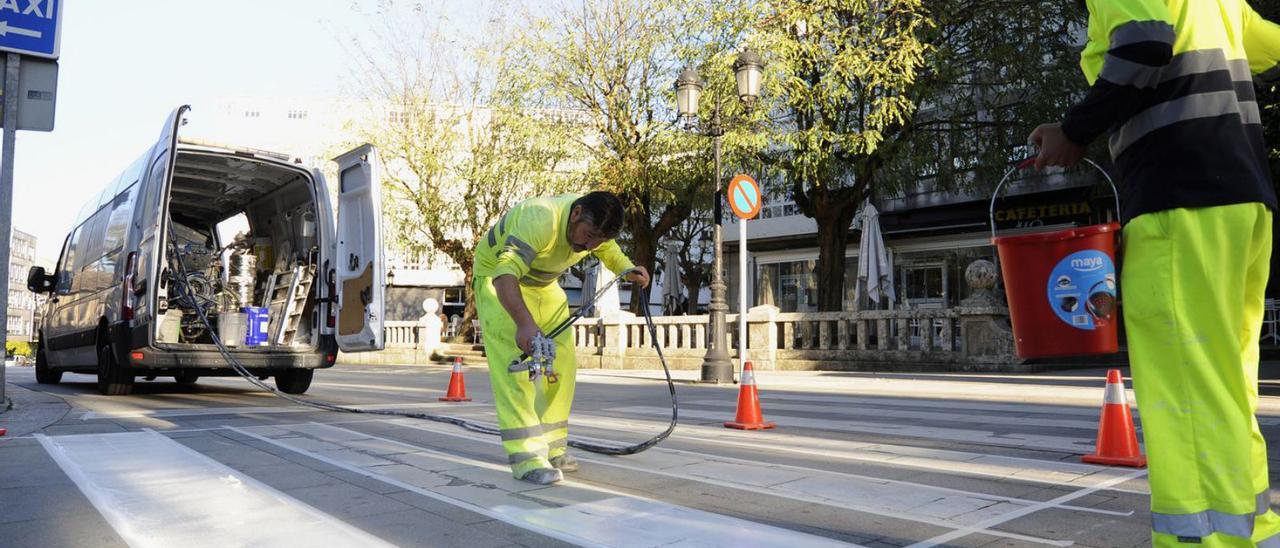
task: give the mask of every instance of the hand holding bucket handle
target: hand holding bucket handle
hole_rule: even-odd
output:
[[[1016,163],[1011,169],[1006,172],[995,189],[989,205],[989,218],[992,241],[996,236],[996,225],[994,215],[994,206],[1001,190],[1013,174],[1034,167],[1037,155],[1032,156]],[[1115,211],[1119,216],[1120,208],[1118,190],[1112,178],[1099,164],[1088,158],[1083,158],[1082,161],[1094,167],[1104,178],[1112,188],[1115,205]]]

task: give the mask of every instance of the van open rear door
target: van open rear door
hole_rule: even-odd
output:
[[[166,263],[164,246],[167,242],[168,196],[175,159],[179,129],[184,123],[184,117],[191,108],[187,105],[181,105],[169,115],[153,148],[136,207],[142,212],[139,217],[141,231],[138,247],[140,255],[136,260],[138,267],[137,278],[133,280],[133,286],[145,289],[145,296],[137,302],[136,316],[142,323],[151,325],[149,340],[154,340],[155,332],[160,326],[160,312],[157,307]]]
[[[375,148],[367,143],[337,157],[339,186],[336,236],[335,279],[337,308],[336,339],[340,349],[347,352],[380,350],[385,346],[383,340],[385,273],[381,220],[380,166]]]

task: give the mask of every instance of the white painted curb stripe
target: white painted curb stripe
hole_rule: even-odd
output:
[[[856,546],[821,537],[666,503],[643,497],[567,480],[561,486],[615,495],[612,499],[532,511],[511,507],[489,508],[442,494],[373,471],[251,432],[255,427],[228,427],[228,429],[353,472],[553,538],[584,546],[637,546],[642,539],[638,530],[663,530],[667,537],[685,535],[690,546],[737,546],[746,537],[769,544],[785,544],[789,546]],[[412,449],[442,459],[509,475],[509,470],[504,466],[441,452],[397,440],[317,423],[316,426]],[[637,536],[619,537],[615,530],[628,521],[630,529],[638,527]],[[555,489],[564,487],[549,487],[539,490]]]
[[[758,487],[748,484],[720,480],[698,475],[677,473],[651,467],[633,466],[614,459],[604,459],[579,455],[580,460],[622,469],[685,480],[787,499],[833,507],[863,513],[888,517],[950,529],[956,529],[958,524],[941,519],[872,507],[865,505],[788,492],[784,489]],[[493,445],[500,444],[487,438],[463,433],[456,433],[431,425],[399,419],[386,421],[395,425]],[[1073,542],[1061,541],[1002,531],[984,531],[984,534],[1053,546],[1071,546]],[[972,494],[972,496],[1001,500],[1008,502],[1007,497]],[[706,455],[709,459],[733,461],[737,459]],[[1041,507],[1043,503],[1027,501],[1028,506]],[[789,467],[814,472],[822,471],[797,467]],[[741,461],[755,465],[765,464],[751,461]],[[697,453],[682,451],[674,451],[681,453]],[[651,451],[673,451],[655,449]],[[955,491],[940,488],[944,491]]]
[[[382,540],[280,492],[275,489],[149,429],[141,432],[57,436],[35,435],[38,441],[123,539],[132,547],[176,547],[190,548],[238,546],[393,546]]]

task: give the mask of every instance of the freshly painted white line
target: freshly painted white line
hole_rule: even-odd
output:
[[[1039,511],[1049,507],[1067,502],[1090,494],[1099,490],[1105,489],[1108,485],[1105,484],[1073,492],[1033,506],[1015,510],[1003,515],[992,518],[967,528],[958,530],[910,545],[908,548],[930,548],[974,533],[990,534],[989,528]],[[1121,477],[1112,479],[1110,483],[1118,483],[1146,475],[1147,470],[1138,470]]]
[[[387,546],[391,545],[151,430],[141,432],[56,436],[35,435],[41,444],[124,540],[135,547],[310,546]]]
[[[789,416],[781,417],[768,415],[766,410],[766,418],[777,421],[780,427],[790,426],[835,431],[870,433],[951,441],[988,445],[1034,449],[1081,454],[1093,452],[1095,441],[1091,439],[1016,433],[998,434],[989,430],[979,430],[907,425],[861,421],[820,419]],[[728,420],[732,418],[732,412],[725,413],[693,409],[681,409],[680,416],[685,419]],[[624,414],[657,415],[669,415],[671,409],[645,406],[632,406],[612,409],[611,411]]]
[[[291,405],[287,406],[259,407],[224,407],[138,410],[90,412],[83,415],[80,420],[92,420],[134,418],[167,418],[240,414],[320,413],[328,411],[302,406]],[[492,405],[481,402],[453,403],[441,402],[423,403],[349,405],[345,407],[366,410],[425,409],[440,408],[453,408]]]
[[[736,447],[758,451],[762,450],[761,436],[768,436],[763,450],[795,454],[811,458],[820,457],[833,460],[932,471],[955,475],[997,478],[1058,486],[1087,487],[1112,479],[1118,473],[1114,468],[1078,463],[1003,456],[952,450],[924,448],[900,445],[857,442],[788,434],[774,430],[763,433],[748,433],[722,428],[683,424],[677,430],[673,439]],[[660,431],[659,422],[574,414],[572,425],[614,432],[620,430],[640,432]],[[1109,491],[1143,495],[1150,494],[1146,489],[1131,489],[1112,486]]]
[[[228,429],[362,475],[550,537],[585,546],[662,546],[679,545],[702,546],[782,545],[793,546],[850,546],[845,543],[636,496],[569,481],[555,487],[539,488],[513,480],[507,467],[488,462],[448,454],[390,439],[317,423],[316,426],[335,431],[351,439],[336,444],[355,444],[363,440],[377,441],[382,447],[395,446],[413,450],[414,454],[466,465],[464,470],[439,472],[418,468],[414,476],[445,480],[434,488],[423,487],[380,472],[379,467],[395,468],[395,463],[360,465],[343,460],[336,451],[328,454],[297,447],[297,438],[275,439],[254,432],[258,427],[232,427]],[[483,490],[466,490],[464,486],[452,487],[452,483],[474,468],[489,470],[480,478],[487,484]],[[523,491],[502,496],[503,487],[513,483]],[[491,507],[477,502],[502,502]],[[459,496],[451,496],[439,492],[447,489]]]
[[[790,467],[804,471],[805,475],[796,474],[784,475],[764,473],[772,464],[752,462],[753,467],[716,464],[720,457],[704,455],[690,463],[690,459],[661,462],[649,462],[649,467],[626,464],[618,460],[589,457],[579,453],[579,459],[613,467],[707,484],[772,496],[953,529],[964,525],[938,515],[955,516],[971,512],[991,513],[992,507],[1009,506],[1003,497],[957,497],[938,492],[932,501],[921,500],[919,491],[912,497],[895,496],[895,489],[867,481],[841,482],[836,474],[826,474],[818,470]],[[387,422],[397,425],[499,446],[499,441],[490,438],[449,431],[436,426],[396,419]],[[1073,543],[999,531],[989,531],[984,534],[1054,546],[1068,546]],[[681,466],[701,468],[700,473],[682,473],[663,469]],[[876,504],[861,496],[867,491],[873,491],[872,498],[889,499]],[[644,460],[646,453],[631,456],[626,460]],[[912,514],[913,505],[917,509],[934,515]],[[803,488],[787,485],[798,481],[805,481]]]
[[[768,444],[760,443],[760,433],[750,433],[711,426],[683,424],[676,430],[675,439],[748,449],[787,453],[808,457],[823,457],[833,461],[864,462],[873,465],[899,467],[906,469],[936,471],[946,474],[995,478],[1066,487],[1088,487],[1121,474],[1111,467],[1088,465],[1084,463],[1041,460],[1034,458],[1012,457],[946,449],[904,446],[885,443],[864,443],[783,433],[776,430],[768,431]],[[658,421],[641,421],[611,417],[607,421],[597,416],[574,415],[572,425],[611,431],[646,431],[659,429]],[[1147,495],[1149,490],[1112,487],[1111,492]]]

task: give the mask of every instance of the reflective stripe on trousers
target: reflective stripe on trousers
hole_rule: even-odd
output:
[[[491,384],[503,447],[514,476],[518,478],[531,469],[550,467],[549,459],[565,453],[568,422],[575,387],[576,365],[572,341],[572,330],[567,330],[556,339],[557,352],[554,367],[559,377],[558,383],[547,383],[545,377],[539,380],[537,386],[530,382],[527,373],[510,373],[507,368],[510,362],[521,354],[515,343],[515,324],[500,304],[490,278],[477,277],[473,285],[478,311],[484,332]],[[568,316],[567,300],[562,289],[555,284],[536,288],[521,286],[524,301],[534,319],[543,330],[547,331]]]
[[[1280,530],[1280,516],[1269,510],[1267,449],[1256,420],[1259,343],[1265,288],[1270,266],[1272,214],[1263,204],[1249,203],[1215,207],[1174,209],[1139,215],[1123,228],[1125,264],[1121,279],[1133,381],[1148,458],[1154,545],[1250,546],[1269,543]]]

